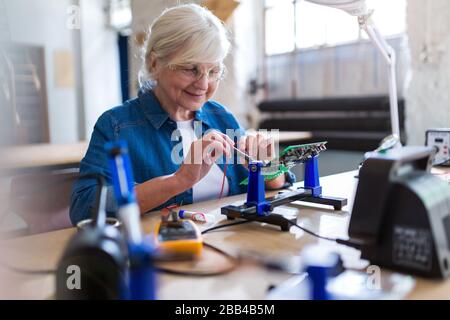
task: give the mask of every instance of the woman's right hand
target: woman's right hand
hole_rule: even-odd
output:
[[[226,135],[218,131],[213,130],[198,140],[192,142],[188,154],[184,159],[183,163],[175,174],[178,180],[184,189],[188,189],[201,180],[209,171],[216,160],[225,154],[226,157],[230,157],[234,144],[233,140]]]

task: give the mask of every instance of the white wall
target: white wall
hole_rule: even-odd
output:
[[[426,129],[438,127],[450,127],[450,24],[450,0],[409,0],[407,4],[407,24],[411,55],[411,76],[406,95],[406,127],[409,144],[423,145],[424,143]]]
[[[133,19],[132,26],[133,36],[140,32],[147,32],[149,27],[155,18],[159,16],[164,9],[178,4],[179,3],[183,3],[196,2],[194,1],[164,0],[132,0],[131,2]],[[134,40],[132,35],[129,45],[130,50],[129,58],[130,56],[130,96],[133,97],[137,96],[138,84],[138,72],[141,67],[141,48],[137,46],[136,42]]]
[[[105,24],[104,5],[104,0],[81,0],[80,4],[82,20],[81,21],[81,48],[83,72],[82,71],[84,116],[85,127],[84,138],[89,139],[96,121],[101,114],[106,110],[110,108],[121,104],[120,74],[119,65],[119,58],[117,42],[117,34],[114,30],[107,28]]]
[[[45,59],[50,137],[51,143],[69,143],[89,138],[96,120],[103,111],[121,103],[118,48],[116,31],[106,28],[104,12],[105,0],[79,0],[80,30],[69,29],[66,24],[73,13],[67,10],[75,3],[71,0],[41,0],[37,1],[23,0],[14,1],[4,1],[11,34],[12,41],[27,44],[43,46],[45,51]],[[55,71],[53,59],[55,51],[67,51],[72,52],[76,77],[80,77],[83,96],[78,98],[76,85],[66,88],[56,86],[54,76]],[[81,36],[81,43],[82,73],[78,72],[75,45],[78,32]],[[78,121],[79,114],[84,115],[83,124],[84,132],[79,132]],[[80,114],[78,108],[84,108]]]
[[[243,126],[248,127],[255,125],[258,118],[258,112],[256,108],[256,103],[260,96],[252,96],[248,93],[250,79],[262,79],[263,53],[263,28],[262,23],[263,5],[263,1],[257,0],[242,0],[232,15],[228,24],[231,31],[232,39],[232,51],[225,61],[229,72],[225,80],[221,83],[215,99],[230,108]]]
[[[44,47],[46,72],[50,138],[51,142],[58,143],[74,142],[78,139],[77,126],[77,114],[74,88],[59,88],[55,87],[53,57],[55,50],[60,51],[72,51],[73,34],[66,26],[66,10],[71,4],[71,0],[41,0],[37,1],[21,0],[4,1],[5,10],[9,24],[12,41],[27,44],[42,46]]]

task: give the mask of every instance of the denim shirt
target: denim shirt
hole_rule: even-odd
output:
[[[95,124],[87,152],[80,164],[80,178],[75,182],[72,190],[70,214],[71,221],[74,225],[81,220],[92,217],[93,211],[96,205],[97,181],[91,178],[83,178],[82,176],[88,174],[99,174],[104,177],[108,186],[107,209],[108,216],[114,216],[117,210],[112,187],[112,178],[106,153],[103,148],[106,142],[118,140],[123,140],[127,142],[135,183],[139,184],[156,177],[175,173],[181,165],[179,161],[173,162],[171,156],[173,148],[181,143],[181,137],[174,139],[173,132],[178,129],[176,122],[171,119],[166,111],[162,108],[152,90],[140,91],[137,98],[127,101],[122,105],[109,110],[102,114]],[[226,129],[236,129],[241,135],[245,132],[234,117],[225,107],[214,101],[208,101],[195,114],[195,121],[201,121],[202,135],[206,130],[213,129],[226,133]],[[228,164],[226,174],[229,186],[229,195],[234,195],[246,192],[246,186],[240,185],[241,181],[247,177],[248,171],[244,166],[237,163],[235,158],[233,164]],[[172,204],[191,204],[193,200],[192,188],[175,196],[153,210],[159,210]],[[287,175],[288,180],[291,184],[296,178],[292,175]],[[218,163],[222,172],[224,169],[224,160]]]

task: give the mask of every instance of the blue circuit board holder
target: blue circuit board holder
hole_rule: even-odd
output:
[[[304,169],[304,188],[307,188],[312,190],[312,195],[315,196],[321,196],[322,194],[322,188],[320,185],[318,169],[318,156],[315,156],[305,162]]]
[[[322,187],[320,184],[318,158],[317,154],[306,161],[304,165],[304,188],[300,187],[299,189],[311,190],[311,195],[301,200],[307,202],[320,204],[325,205],[333,206],[334,210],[341,210],[347,203],[347,199],[338,197],[324,196],[322,193]]]
[[[265,198],[265,191],[264,178],[261,172],[262,166],[263,168],[263,163],[259,161],[256,161],[249,164],[249,179],[247,197],[246,206],[254,206],[256,209],[256,214],[259,216],[266,216],[270,211],[270,204]]]
[[[247,201],[243,204],[238,206],[234,205],[229,205],[221,208],[221,213],[227,216],[227,219],[231,220],[238,218],[263,222],[280,226],[282,231],[288,231],[296,219],[288,219],[278,214],[272,213],[273,208],[285,204],[295,201],[302,201],[332,206],[336,210],[341,210],[347,203],[347,199],[334,197],[323,196],[319,178],[318,163],[318,155],[306,160],[304,167],[304,187],[300,187],[293,191],[283,192],[274,197],[265,198],[265,191],[264,178],[261,172],[263,165],[262,161],[254,161],[249,163],[249,170],[247,196]]]

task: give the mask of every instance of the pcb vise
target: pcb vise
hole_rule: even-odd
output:
[[[288,231],[295,220],[290,220],[279,214],[272,213],[273,209],[278,206],[296,201],[301,201],[333,206],[334,210],[339,210],[347,204],[347,199],[334,197],[323,196],[319,178],[318,165],[318,153],[326,149],[325,142],[321,142],[311,144],[292,146],[285,149],[281,154],[280,158],[276,161],[279,171],[287,171],[286,168],[290,168],[299,163],[304,163],[304,187],[300,187],[295,190],[281,193],[273,197],[265,198],[265,193],[264,176],[261,171],[274,164],[261,161],[253,161],[249,163],[248,169],[249,169],[247,193],[247,201],[241,205],[229,205],[221,208],[221,213],[231,220],[238,218],[266,223],[280,226],[282,231]]]

